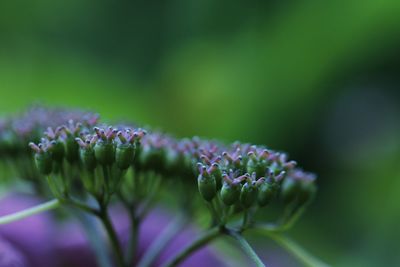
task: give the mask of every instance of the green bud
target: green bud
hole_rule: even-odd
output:
[[[240,201],[242,205],[244,208],[248,208],[256,201],[257,197],[257,188],[255,182],[246,182],[242,187],[240,194]]]
[[[264,180],[259,184],[258,189],[258,195],[257,199],[258,205],[262,207],[268,205],[271,201],[276,195],[277,189],[277,185],[272,181],[268,180]]]
[[[126,144],[119,144],[116,149],[116,155],[115,153],[117,167],[118,166],[121,170],[124,170],[128,168],[133,162],[135,153],[135,149],[134,145],[128,143]]]
[[[216,186],[217,190],[221,189],[222,185],[222,172],[218,164],[214,163],[211,167],[210,172],[211,175],[215,177],[214,178],[216,182]]]
[[[79,146],[78,144],[73,137],[67,137],[65,141],[65,156],[67,160],[69,163],[73,163],[77,161],[79,158]]]
[[[265,174],[266,169],[266,165],[264,161],[260,161],[256,160],[250,158],[248,162],[247,163],[247,171],[249,174],[256,173],[256,177],[263,177]]]
[[[35,162],[38,169],[41,174],[45,175],[49,175],[52,171],[52,158],[49,152],[43,152],[41,153],[36,153],[35,156]]]
[[[80,151],[80,156],[83,163],[83,164],[88,171],[92,171],[96,168],[97,162],[95,156],[94,150],[91,148],[81,148]]]
[[[163,173],[166,167],[165,168],[166,160],[166,154],[165,150],[166,149],[147,146],[148,147],[142,147],[142,149],[140,153],[140,158],[138,159],[141,163],[141,167],[145,170],[151,170],[153,169],[158,172]]]
[[[214,197],[216,194],[217,189],[216,188],[216,181],[214,177],[214,176],[208,174],[206,170],[204,170],[198,177],[198,185],[199,191],[203,198],[207,201],[211,201]]]
[[[97,161],[102,165],[111,165],[114,163],[115,159],[115,148],[114,143],[101,140],[98,140],[95,145],[94,148],[95,156]]]
[[[236,183],[232,182],[231,184],[225,182],[223,185],[220,193],[222,201],[224,202],[224,204],[229,206],[235,204],[239,198],[240,196],[241,189],[240,188],[240,183]]]
[[[299,182],[296,180],[295,180],[288,177],[282,182],[282,188],[281,193],[282,191],[282,197],[285,204],[287,204],[291,202],[296,199],[297,194],[299,191]]]
[[[53,141],[52,143],[52,147],[51,151],[52,157],[56,163],[61,163],[64,157],[65,151],[65,150],[63,142],[57,141]]]

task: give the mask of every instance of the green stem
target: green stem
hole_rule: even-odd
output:
[[[185,216],[180,215],[165,228],[156,240],[153,241],[151,245],[146,251],[144,255],[140,261],[137,265],[139,267],[149,267],[158,256],[160,253],[177,233],[182,230],[182,228],[186,222]]]
[[[53,177],[47,176],[46,177],[51,193],[56,197],[60,197],[61,194],[60,193],[53,179]]]
[[[54,199],[47,202],[27,209],[11,214],[0,217],[0,225],[5,224],[6,224],[26,218],[31,216],[37,214],[50,210],[57,208],[60,206],[60,202],[58,199]]]
[[[195,251],[201,248],[222,234],[222,232],[219,227],[214,227],[206,232],[196,240],[176,255],[166,263],[162,266],[165,267],[172,267],[177,266],[182,262]]]
[[[105,194],[104,194],[106,197],[107,198],[110,192],[110,179],[109,175],[108,168],[107,166],[103,166],[103,173],[105,188]]]
[[[133,260],[136,255],[136,250],[138,235],[139,230],[140,220],[136,215],[136,203],[132,202],[132,204],[127,198],[126,199],[124,195],[121,191],[117,193],[117,195],[121,201],[127,212],[129,216],[130,222],[130,233],[129,237],[128,244],[125,251],[126,255],[126,262],[128,266],[131,266]]]
[[[248,224],[249,214],[249,210],[247,209],[245,209],[243,213],[243,217],[241,229],[242,231],[246,229]]]
[[[227,222],[231,212],[231,208],[233,207],[230,206],[224,206],[223,208],[223,212],[221,221],[220,225],[226,225]]]
[[[106,209],[102,205],[99,217],[105,229],[110,240],[111,246],[113,250],[116,262],[118,267],[124,267],[123,254],[121,246],[119,242],[118,237],[115,231],[113,226]]]
[[[283,227],[283,230],[287,230],[291,228],[297,221],[304,212],[305,210],[305,206],[300,206],[302,207],[296,207],[296,208],[289,218],[287,218],[287,219],[282,227]]]
[[[329,267],[329,265],[316,258],[292,240],[290,238],[283,236],[283,235],[276,232],[266,231],[262,231],[262,234],[263,233],[272,239],[289,252],[299,260],[306,266],[313,267]]]
[[[230,230],[228,230],[227,229],[226,234],[232,237],[237,240],[239,244],[245,253],[253,260],[257,267],[265,267],[265,265],[249,244],[242,235],[241,236],[238,232]]]
[[[131,224],[130,235],[127,248],[126,251],[127,257],[126,261],[129,267],[130,265],[131,267],[133,259],[136,255],[137,251],[137,246],[139,231],[140,220],[139,219],[135,214],[133,207],[130,211],[129,209],[129,215]]]
[[[209,209],[212,219],[211,224],[213,226],[217,224],[218,224],[219,218],[217,210],[216,211],[214,204],[213,206],[213,202],[206,201],[206,204]]]

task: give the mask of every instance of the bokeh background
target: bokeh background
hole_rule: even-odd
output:
[[[107,120],[124,119],[159,128],[180,137],[196,135],[221,139],[227,142],[238,140],[269,145],[272,149],[285,150],[306,169],[317,173],[319,190],[316,200],[290,234],[312,252],[335,266],[400,266],[399,240],[400,234],[400,0],[281,1],[233,0],[110,1],[86,0],[53,1],[47,0],[27,1],[0,1],[0,115],[21,111],[34,102],[54,106],[87,108],[97,111]]]

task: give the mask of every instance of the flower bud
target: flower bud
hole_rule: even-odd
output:
[[[64,157],[65,151],[65,150],[63,142],[59,141],[52,141],[52,157],[55,162],[60,163],[61,163]]]
[[[87,170],[91,172],[92,171],[96,168],[97,162],[95,156],[95,154],[94,149],[93,149],[89,147],[87,148],[81,148],[80,151],[80,156],[83,163],[83,164]]]
[[[205,166],[202,166],[200,173],[198,177],[198,187],[199,191],[203,198],[207,201],[211,201],[214,197],[216,194],[217,190],[216,185],[216,181],[214,176],[209,174],[207,171]]]
[[[79,160],[79,146],[77,142],[75,140],[76,137],[78,137],[80,130],[81,132],[82,124],[80,123],[76,123],[76,124],[71,120],[70,119],[67,126],[60,127],[62,128],[60,129],[64,131],[66,136],[65,141],[65,156],[68,162],[72,164],[73,163]]]
[[[38,169],[41,174],[45,175],[49,175],[52,171],[52,158],[49,152],[41,152],[43,153],[39,153],[35,154],[35,162]]]
[[[242,155],[239,154],[240,150],[237,150],[235,153],[231,154],[227,152],[226,151],[222,153],[222,157],[226,160],[227,164],[227,169],[231,169],[230,168],[237,170],[240,170],[241,173],[245,173],[246,171],[246,161],[244,161]]]
[[[67,160],[69,163],[73,163],[79,159],[79,147],[74,138],[71,136],[72,137],[67,137],[64,144],[65,146],[65,156]]]
[[[256,173],[257,178],[258,177],[261,177],[265,175],[266,165],[263,164],[257,160],[253,160],[251,157],[248,161],[247,166],[247,172],[250,173]]]
[[[95,145],[94,148],[95,157],[98,162],[102,165],[111,165],[114,163],[115,159],[115,147],[113,143],[108,141],[98,140]]]
[[[135,149],[134,145],[128,143],[126,144],[118,144],[116,149],[115,158],[116,163],[118,167],[122,170],[124,170],[128,168],[133,162],[135,153]]]
[[[95,155],[94,146],[95,145],[97,141],[97,137],[96,135],[92,136],[88,135],[85,142],[80,138],[76,138],[77,143],[80,147],[80,157],[82,161],[83,164],[87,170],[91,172],[92,171],[96,168],[97,162]]]
[[[256,201],[257,197],[257,190],[256,183],[253,181],[247,181],[242,187],[240,194],[240,201],[242,205],[244,208],[248,208]]]
[[[273,179],[271,178],[263,179],[265,178],[261,178],[257,181],[258,187],[258,195],[257,199],[258,205],[262,207],[265,206],[270,203],[273,198],[275,197],[277,190],[277,185]]]
[[[240,190],[241,192],[240,183],[233,183],[235,182],[230,183],[224,182],[220,193],[222,201],[223,201],[225,205],[229,206],[235,204],[238,200],[240,196]]]
[[[263,177],[265,174],[267,167],[267,159],[269,155],[269,151],[268,150],[264,150],[258,153],[255,151],[251,151],[247,154],[248,158],[248,161],[246,167],[248,173],[253,174],[251,173],[256,173],[256,177]]]
[[[216,186],[217,190],[221,189],[222,185],[222,172],[218,164],[217,163],[213,163],[209,170],[210,173],[214,178],[216,182]]]
[[[65,151],[64,142],[60,140],[60,137],[64,130],[64,128],[62,127],[57,127],[55,131],[50,127],[48,127],[48,128],[44,133],[44,134],[50,142],[51,144],[51,154],[54,161],[60,164],[61,164],[65,155]]]
[[[34,160],[35,158],[35,163],[40,173],[44,175],[49,175],[52,171],[53,164],[52,157],[50,151],[52,148],[52,144],[50,143],[46,140],[42,139],[43,144],[42,142],[37,145],[32,142],[28,144],[35,153]]]

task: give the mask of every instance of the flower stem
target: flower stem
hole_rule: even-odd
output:
[[[132,264],[132,262],[137,255],[137,245],[139,232],[140,220],[136,215],[133,208],[128,211],[129,213],[131,227],[130,231],[130,235],[127,248],[126,247],[126,252],[127,258],[126,257],[126,262],[130,267]]]
[[[228,235],[232,237],[237,240],[239,244],[245,253],[253,260],[257,267],[265,267],[265,265],[258,256],[253,249],[245,239],[242,235],[235,231],[231,230],[227,230],[226,233]]]
[[[211,226],[213,226],[217,224],[218,224],[219,218],[218,213],[214,205],[213,206],[213,202],[210,202],[206,201],[206,204],[210,212],[211,216]]]
[[[24,219],[24,218],[50,210],[57,208],[60,206],[60,202],[58,199],[54,199],[44,203],[24,210],[11,214],[0,217],[0,225],[5,224]]]
[[[242,231],[246,229],[248,224],[249,216],[249,210],[247,209],[245,209],[243,213],[242,227],[241,228]]]
[[[182,262],[189,256],[194,252],[210,242],[222,234],[221,228],[215,227],[207,231],[200,237],[176,255],[166,263],[162,266],[165,267],[172,267],[177,266]]]
[[[262,234],[263,233],[272,239],[289,252],[299,260],[306,266],[313,267],[329,267],[329,265],[316,258],[292,240],[290,238],[286,237],[283,235],[276,232],[268,231],[262,231]]]
[[[99,218],[101,221],[106,231],[111,243],[111,246],[113,250],[117,266],[120,267],[124,267],[123,253],[122,250],[118,237],[115,231],[106,209],[107,208],[101,207]]]

